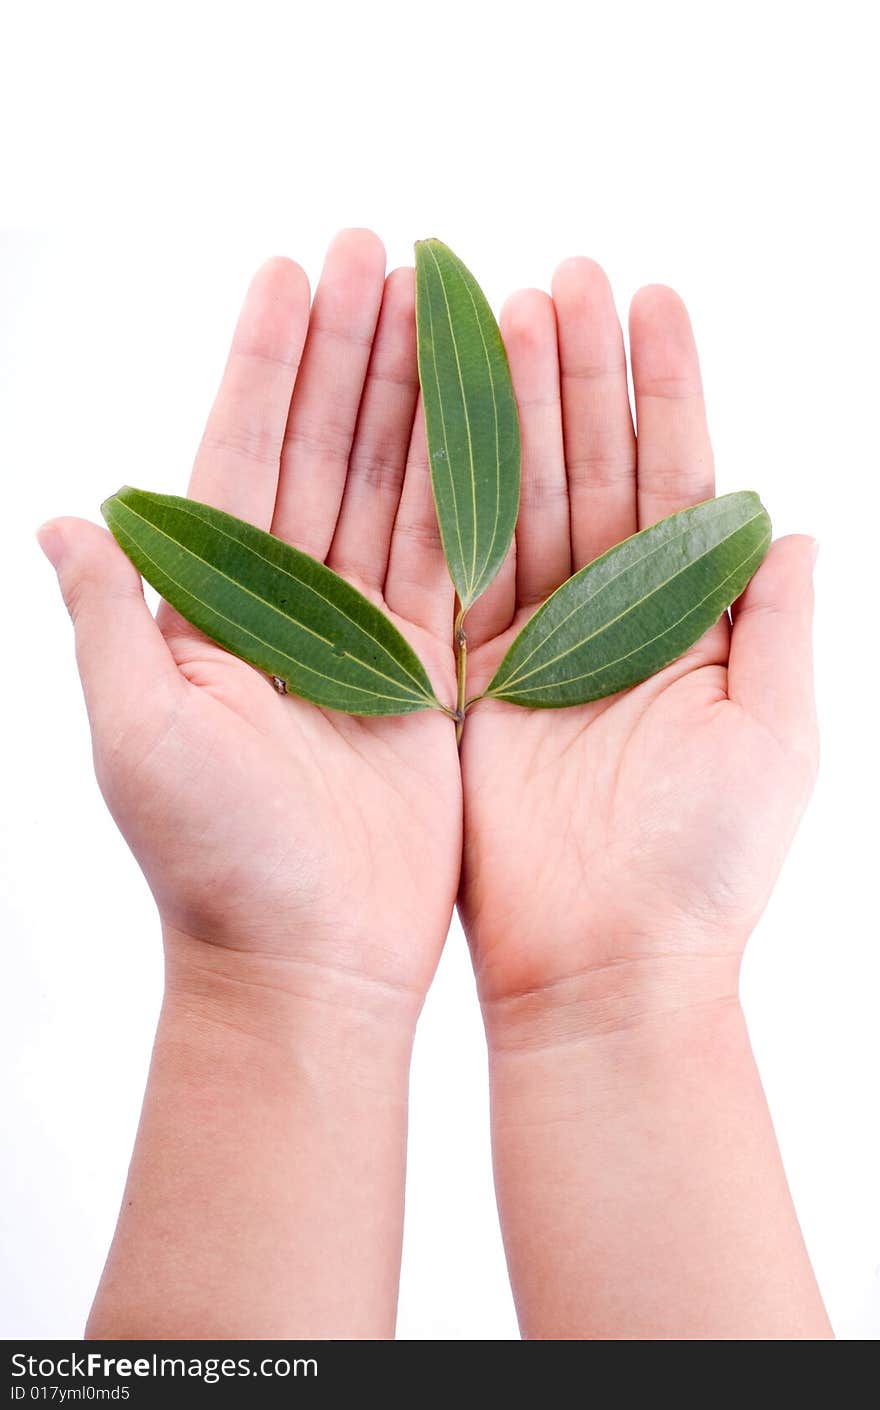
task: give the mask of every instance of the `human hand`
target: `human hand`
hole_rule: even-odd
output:
[[[775,543],[740,602],[683,658],[627,693],[572,710],[538,711],[481,701],[468,717],[462,755],[466,831],[460,904],[475,963],[489,1043],[495,1179],[509,1268],[523,1336],[556,1339],[825,1339],[831,1334],[793,1209],[736,993],[741,949],[770,891],[811,786],[816,758],[810,655],[812,540],[794,537]],[[515,296],[501,317],[523,424],[523,493],[513,561],[469,620],[473,689],[480,690],[530,611],[569,574],[639,528],[714,493],[714,483],[696,354],[685,308],[669,289],[643,289],[632,305],[630,329],[639,446],[631,424],[623,343],[607,282],[595,264],[575,259],[559,268],[550,298],[532,291]]]
[[[375,721],[349,718],[276,693],[270,681],[202,636],[163,604],[152,618],[136,571],[107,532],[83,521],[61,519],[41,532],[75,624],[78,660],[92,727],[96,770],[105,798],[153,889],[165,931],[166,990],[136,1144],[117,1230],[89,1323],[90,1336],[378,1338],[393,1335],[402,1230],[409,1057],[415,1020],[446,934],[458,883],[461,829],[460,780],[452,722],[438,712]],[[434,511],[417,392],[412,270],[384,276],[384,251],[370,232],[349,230],[332,243],[310,313],[306,276],[288,260],[270,260],[251,283],[192,476],[191,495],[266,528],[331,565],[387,611],[425,663],[439,692],[453,698],[452,604]]]
[[[813,540],[794,536],[776,542],[733,613],[733,631],[725,618],[678,662],[626,693],[576,709],[530,712],[498,702],[480,702],[469,716],[461,752],[466,818],[461,905],[486,1013],[551,1011],[581,997],[601,999],[603,1019],[628,996],[676,994],[734,993],[741,950],[770,892],[811,789],[817,754],[811,663]],[[629,325],[639,444],[630,415],[624,346],[606,277],[591,261],[577,259],[562,264],[553,281],[553,297],[527,290],[509,300],[501,320],[521,416],[523,447],[522,503],[514,557],[468,620],[472,688],[482,689],[515,634],[542,600],[569,575],[625,537],[678,509],[714,495],[714,476],[696,352],[686,310],[672,290],[644,288],[633,301]]]
[[[273,983],[327,987],[332,978],[380,985],[417,1011],[451,919],[460,859],[460,786],[453,728],[439,712],[378,721],[349,718],[276,693],[268,679],[216,646],[163,604],[155,621],[144,602],[139,576],[105,529],[66,518],[44,528],[40,540],[55,565],[76,629],[78,661],[91,721],[96,772],[106,800],[153,889],[173,954],[210,962],[269,964]],[[455,696],[451,640],[452,601],[433,510],[417,393],[412,271],[400,269],[384,279],[384,250],[367,231],[347,231],[332,242],[310,314],[308,282],[297,265],[280,258],[261,267],[248,292],[190,482],[191,496],[245,518],[327,562],[386,610],[426,664],[438,691]]]

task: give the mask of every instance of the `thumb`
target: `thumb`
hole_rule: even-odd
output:
[[[734,608],[728,679],[728,695],[773,732],[783,745],[807,756],[814,765],[818,748],[813,683],[813,571],[818,545],[807,536],[788,536],[773,543],[762,565]]]
[[[111,714],[123,720],[132,707],[164,683],[171,690],[182,683],[169,649],[144,599],[140,576],[108,531],[81,519],[61,518],[44,524],[37,534],[39,545],[56,570],[61,591],[75,629],[77,662],[90,719],[94,730]]]

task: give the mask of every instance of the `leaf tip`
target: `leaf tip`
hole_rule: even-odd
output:
[[[758,492],[753,490],[734,491],[705,502],[708,505],[725,501],[730,505],[744,510],[746,503],[749,507],[750,517],[762,517],[766,523],[767,532],[772,533],[772,522],[769,513]]]
[[[767,529],[772,532],[772,523],[770,515],[758,492],[752,490],[744,492],[754,504],[756,510],[763,518],[766,522]]]
[[[742,500],[747,499],[751,501],[766,512],[765,508],[758,492],[750,489],[749,490],[735,491],[728,497]],[[721,496],[722,499],[728,496]]]
[[[451,254],[449,247],[441,240],[437,237],[430,236],[415,241],[414,245],[417,261],[421,252],[421,254],[431,251],[439,250]]]
[[[106,521],[108,517],[108,513],[116,502],[125,502],[125,498],[133,493],[132,487],[124,484],[120,489],[113,494],[109,496],[102,502],[100,507],[101,513]]]

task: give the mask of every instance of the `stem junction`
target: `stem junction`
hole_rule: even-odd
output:
[[[456,707],[456,740],[460,745],[466,712],[467,637],[464,627],[466,607],[461,607],[455,619],[454,630],[456,657],[457,692]]]

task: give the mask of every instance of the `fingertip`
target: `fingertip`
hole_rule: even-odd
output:
[[[502,306],[500,318],[510,325],[527,324],[536,316],[545,318],[552,315],[552,299],[546,291],[535,287],[527,287],[515,291],[509,295]]]
[[[549,294],[537,288],[528,288],[517,291],[508,297],[501,309],[499,325],[505,343],[525,347],[544,346],[549,336],[555,336],[556,326],[553,302]]]
[[[818,552],[818,541],[810,535],[793,534],[781,537],[772,545],[765,562],[769,561],[782,591],[794,594],[811,592],[812,578]]]
[[[310,293],[308,278],[300,265],[284,256],[273,256],[264,262],[253,275],[233,334],[232,351],[245,356],[285,363],[295,370],[299,361],[309,313]]]
[[[63,516],[47,521],[37,532],[37,540],[48,558],[51,552],[57,554],[56,558],[50,558],[56,568],[67,562],[77,564],[80,560],[97,558],[114,567],[117,572],[125,572],[140,583],[140,576],[131,561],[121,548],[112,534],[107,528],[77,517]]]
[[[637,289],[633,297],[633,302],[640,301],[649,301],[653,300],[674,302],[684,308],[684,303],[682,297],[674,287],[662,282],[648,282]]]
[[[57,521],[50,520],[40,526],[36,532],[37,543],[47,559],[56,571],[63,555],[64,549],[64,543],[63,534]]]
[[[778,549],[793,557],[812,566],[815,562],[818,554],[819,546],[818,540],[811,535],[801,534],[791,534],[780,537],[775,543]]]
[[[414,315],[415,303],[415,269],[410,266],[399,266],[390,271],[385,278],[385,298],[393,302],[394,306],[401,310],[412,310]]]
[[[36,532],[37,543],[55,568],[82,542],[92,535],[115,543],[108,531],[88,521],[69,516],[62,516],[46,521]]]
[[[375,232],[366,227],[347,227],[339,231],[333,238],[328,249],[328,260],[332,257],[342,257],[348,262],[356,265],[366,273],[374,273],[377,268],[385,269],[386,255],[384,244]]]
[[[672,398],[701,396],[702,386],[698,356],[689,313],[680,295],[669,286],[654,284],[644,286],[637,291],[631,303],[629,321],[632,368],[637,393]]]
[[[793,534],[781,537],[772,543],[763,561],[732,610],[735,621],[745,612],[783,606],[788,609],[796,609],[799,603],[810,609],[812,605],[812,577],[819,543],[809,535]]]
[[[551,288],[553,299],[564,303],[575,301],[594,301],[598,299],[610,299],[612,295],[610,281],[603,267],[595,259],[578,255],[567,258],[558,265],[552,277]]]
[[[790,535],[775,541],[733,610],[733,627],[728,675],[730,697],[768,725],[789,752],[800,760],[807,789],[815,776],[818,754],[812,667],[813,655],[812,631],[814,598],[812,576],[815,540],[805,535]]]
[[[310,287],[307,274],[300,264],[285,255],[276,255],[268,258],[259,266],[251,281],[251,289],[258,288],[279,299],[284,298],[309,301],[310,295]]]
[[[789,534],[776,539],[771,546],[765,561],[773,564],[779,570],[812,569],[818,550],[818,541],[810,535],[800,534]]]
[[[689,313],[683,299],[672,287],[662,284],[646,284],[637,290],[631,301],[630,310],[630,327],[650,331],[662,326],[666,327],[671,323],[682,324],[690,334],[691,329]]]

